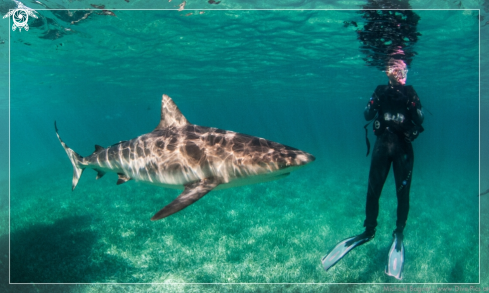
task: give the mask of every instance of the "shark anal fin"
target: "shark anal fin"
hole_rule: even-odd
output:
[[[187,120],[173,101],[168,95],[164,94],[162,97],[161,114],[160,122],[154,131],[164,129],[172,126],[177,127],[184,126],[190,123]]]
[[[155,214],[151,219],[153,221],[161,219],[173,214],[183,209],[197,201],[209,192],[220,184],[220,180],[216,179],[206,179],[208,178],[186,185],[184,191],[173,201]]]
[[[119,185],[124,183],[132,179],[130,178],[124,174],[120,173],[118,173],[118,178],[117,185]]]
[[[94,169],[97,173],[96,180],[97,180],[104,176],[106,172],[104,172],[100,170]]]

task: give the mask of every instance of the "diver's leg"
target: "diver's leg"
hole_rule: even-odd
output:
[[[397,213],[396,232],[402,233],[407,220],[409,209],[409,196],[412,177],[414,158],[413,150],[411,143],[401,142],[396,151],[393,161],[393,169],[395,178],[397,198],[398,202]]]
[[[402,275],[405,258],[403,240],[403,231],[405,227],[409,210],[409,195],[412,176],[413,165],[414,159],[412,145],[403,141],[399,141],[394,151],[393,164],[393,168],[395,179],[398,202],[396,228],[393,233],[393,240],[389,252],[385,273],[398,279],[402,279]]]
[[[368,231],[375,233],[375,228],[377,225],[377,219],[379,211],[379,201],[382,189],[387,177],[390,167],[391,161],[389,156],[388,143],[386,135],[385,134],[377,138],[372,154],[371,164],[369,173],[367,197],[366,208],[366,218],[364,225]]]

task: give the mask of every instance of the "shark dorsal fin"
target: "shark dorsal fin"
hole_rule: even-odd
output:
[[[159,130],[173,126],[178,127],[190,124],[180,111],[176,105],[173,101],[169,96],[164,94],[162,97],[161,112],[161,119],[158,125],[154,130]]]

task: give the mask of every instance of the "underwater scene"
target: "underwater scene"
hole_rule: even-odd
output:
[[[10,228],[10,283],[205,283],[222,284],[245,283],[305,283],[309,284],[350,283],[479,283],[479,10],[413,10],[410,14],[386,11],[284,10],[103,10],[68,12],[43,5],[29,29],[10,31],[10,202]],[[242,185],[201,194],[201,198],[170,215],[152,222],[151,218],[180,195],[181,190],[159,186],[110,172],[84,170],[80,177],[65,150],[56,135],[82,158],[121,145],[160,126],[163,94],[170,97],[188,123],[258,137],[286,146],[287,154],[297,149],[315,157],[294,165],[258,160],[254,166],[281,165],[274,178],[259,175]],[[372,124],[366,126],[371,153],[367,155],[364,109],[378,86],[389,83],[385,68],[389,54],[407,63],[407,85],[413,86],[423,106],[424,130],[412,143],[414,155],[408,219],[404,231],[405,256],[402,281],[384,273],[397,217],[396,187],[392,167],[381,194],[375,238],[351,251],[326,272],[320,260],[342,240],[363,233],[370,164],[376,139]],[[191,158],[193,153],[188,146],[179,167],[192,174]],[[217,178],[234,167],[223,163],[213,171]],[[403,42],[401,50],[393,49],[392,42]],[[72,192],[73,177],[80,178]],[[188,134],[178,138],[180,142],[190,139]],[[387,33],[374,35],[381,28]]]

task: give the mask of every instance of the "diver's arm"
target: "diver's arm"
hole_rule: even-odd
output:
[[[411,105],[409,107],[409,113],[410,111],[412,121],[417,125],[421,125],[423,123],[424,119],[424,114],[422,110],[422,106],[419,98],[413,88],[414,95],[412,99]]]
[[[422,109],[422,105],[418,97],[413,88],[413,94],[411,99],[408,103],[408,110],[411,120],[414,124],[412,128],[404,133],[406,142],[410,143],[418,137],[420,133],[424,131],[422,124],[424,120],[424,115]]]
[[[367,104],[366,108],[365,106],[364,115],[365,119],[368,121],[373,119],[377,113],[380,106],[379,98],[375,92],[374,93]]]

